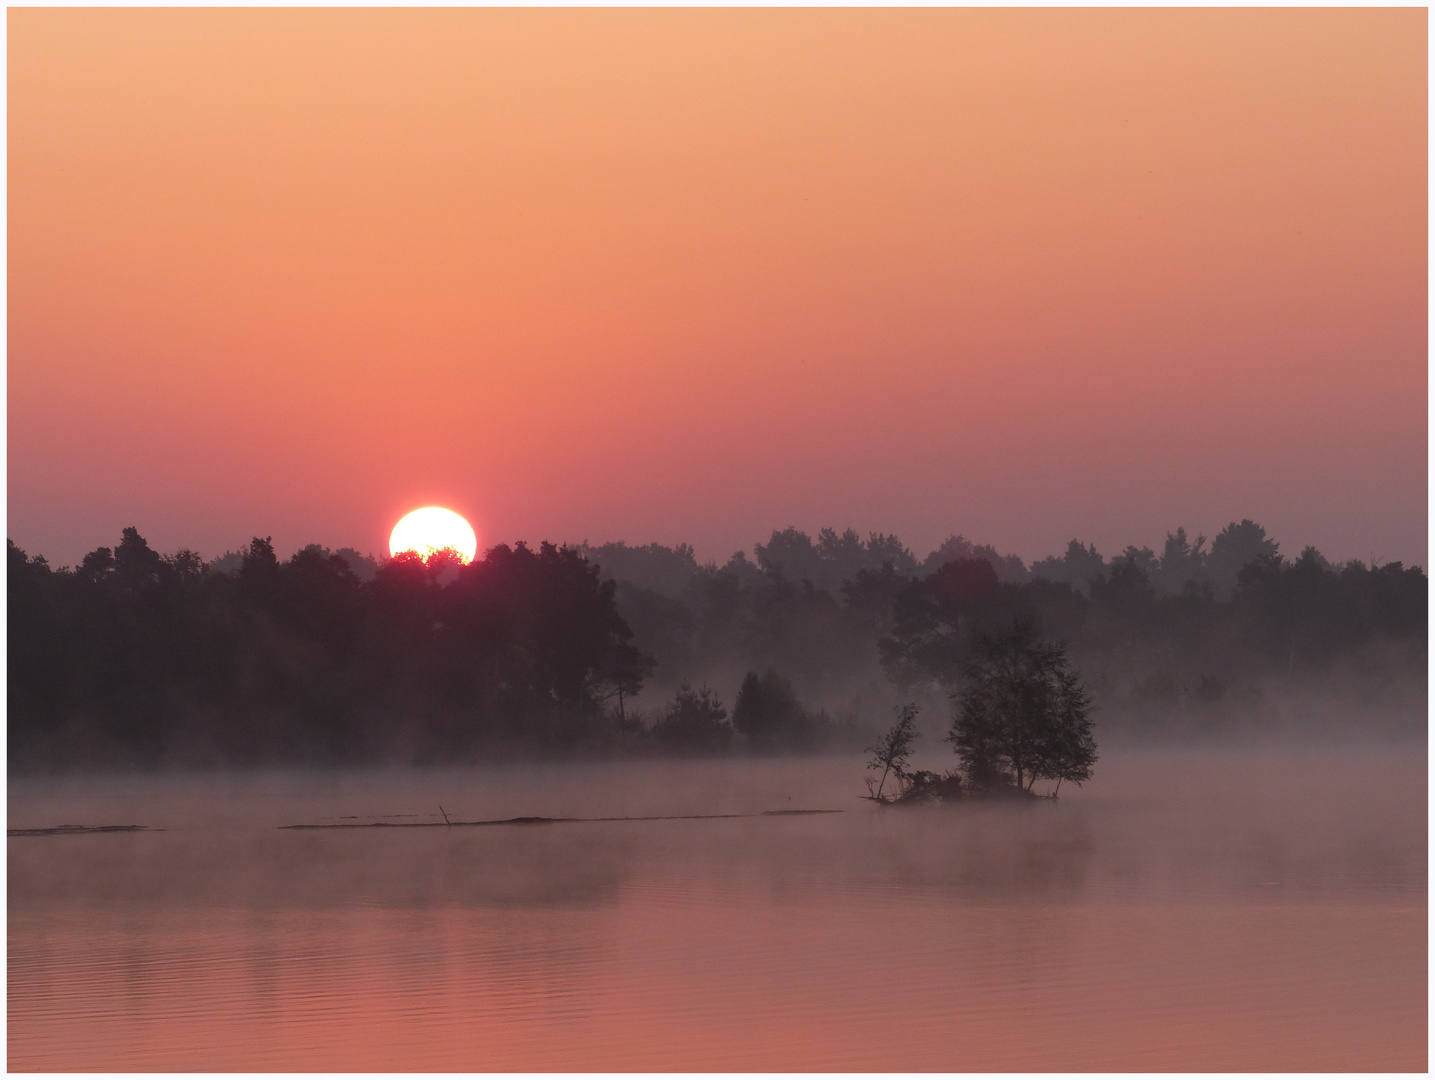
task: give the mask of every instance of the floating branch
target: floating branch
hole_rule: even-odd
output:
[[[56,827],[32,829],[7,829],[8,837],[65,835],[98,833],[152,831],[165,831],[163,830],[153,830],[141,825],[117,825],[95,826],[64,825]]]
[[[390,828],[403,829],[441,827],[464,827],[574,823],[708,820],[843,813],[841,810],[776,810],[753,814],[664,815],[660,816],[580,818],[556,818],[532,816],[466,822],[447,820],[440,822],[392,822],[386,821],[362,823],[302,824],[278,826],[282,829],[347,829]]]

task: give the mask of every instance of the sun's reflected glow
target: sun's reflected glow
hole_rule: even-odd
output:
[[[439,507],[425,507],[413,511],[403,517],[392,530],[389,544],[391,557],[406,551],[414,551],[426,560],[436,551],[447,549],[457,550],[465,563],[473,561],[477,553],[478,543],[475,531],[463,517],[453,511]]]

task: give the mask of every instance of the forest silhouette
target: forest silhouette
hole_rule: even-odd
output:
[[[424,763],[551,755],[781,753],[860,748],[903,700],[926,700],[931,716],[950,715],[980,641],[1020,624],[1063,646],[1084,677],[1103,731],[1230,730],[1257,716],[1270,693],[1305,689],[1424,700],[1427,578],[1420,567],[1330,563],[1312,547],[1287,560],[1260,525],[1234,522],[1211,541],[1175,530],[1160,553],[1132,546],[1109,560],[1075,539],[1064,553],[1032,564],[955,535],[920,562],[894,535],[786,529],[722,565],[700,564],[689,546],[499,545],[467,566],[451,555],[384,560],[310,545],[282,562],[266,537],[207,563],[191,550],[162,555],[128,527],[115,548],[97,548],[73,568],[55,569],[9,542],[9,748],[11,769],[185,765]]]

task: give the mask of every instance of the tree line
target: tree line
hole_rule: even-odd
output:
[[[392,759],[426,761],[502,752],[549,752],[603,739],[625,696],[638,692],[651,667],[613,603],[615,585],[575,551],[553,545],[496,547],[468,566],[453,558],[399,555],[363,582],[342,556],[310,546],[281,563],[267,538],[251,542],[233,574],[209,572],[193,552],[159,555],[130,527],[116,548],[92,551],[75,570],[56,571],[9,543],[9,744],[12,761],[46,763],[77,761],[353,762]]]
[[[1106,731],[1221,727],[1273,709],[1282,697],[1346,695],[1423,713],[1428,580],[1421,567],[1329,561],[1313,546],[1288,559],[1263,527],[1248,519],[1231,523],[1211,540],[1174,528],[1159,553],[1131,544],[1108,559],[1090,543],[1073,539],[1062,554],[1027,565],[1018,557],[954,535],[922,559],[889,534],[822,529],[815,538],[790,527],[722,564],[700,564],[689,546],[605,544],[580,549],[617,581],[616,607],[635,632],[635,643],[657,659],[651,688],[667,692],[684,680],[735,695],[755,673],[771,671],[788,682],[807,709],[790,722],[770,726],[766,739],[814,745],[842,740],[850,723],[879,716],[913,697],[944,709],[979,633],[998,633],[1024,619],[1046,640],[1064,642],[1072,662],[1083,672]]]
[[[1085,677],[1103,726],[1141,715],[1157,724],[1246,707],[1259,686],[1339,676],[1423,687],[1427,581],[1420,567],[1330,563],[1311,547],[1289,561],[1258,525],[1235,522],[1210,544],[1173,531],[1160,555],[1132,547],[1109,560],[1074,539],[1064,555],[1032,564],[955,536],[920,561],[893,535],[784,530],[722,565],[698,563],[690,546],[497,546],[469,566],[451,558],[378,560],[312,545],[281,561],[266,538],[207,563],[190,550],[161,555],[130,527],[115,547],[90,551],[75,568],[55,568],[9,543],[9,749],[16,766],[92,762],[439,761],[504,754],[789,751],[862,746],[878,718],[903,699],[956,700],[979,639],[1026,624],[1044,641],[1060,641]]]

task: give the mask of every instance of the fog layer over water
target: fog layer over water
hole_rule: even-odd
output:
[[[1423,1070],[1426,1065],[1426,748],[1410,747],[1108,752],[1090,784],[1053,802],[878,810],[864,803],[859,757],[536,765],[485,769],[11,780],[10,828],[136,824],[158,831],[9,839],[9,1064],[12,1069],[940,1069]],[[844,810],[843,814],[411,829],[281,830],[278,825],[438,822],[452,820]]]

